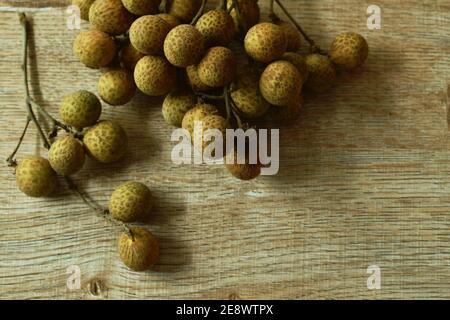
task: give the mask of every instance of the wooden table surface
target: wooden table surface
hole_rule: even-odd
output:
[[[90,160],[74,180],[99,203],[106,206],[110,194],[121,182],[134,179],[149,185],[158,201],[148,227],[161,239],[161,260],[153,270],[145,273],[130,272],[118,259],[116,243],[119,229],[92,213],[62,182],[55,195],[46,199],[28,198],[17,190],[12,169],[3,164],[0,169],[0,298],[40,298],[111,299],[134,298],[204,299],[403,298],[450,298],[450,155],[449,122],[450,68],[450,1],[388,0],[369,1],[351,0],[285,1],[286,6],[318,43],[326,47],[338,32],[348,30],[359,32],[368,39],[371,50],[366,66],[354,74],[341,76],[338,85],[326,95],[305,95],[306,104],[301,119],[291,127],[281,129],[281,169],[276,177],[263,177],[252,182],[238,182],[220,167],[198,166],[175,166],[169,158],[174,143],[170,142],[171,128],[163,122],[160,109],[161,100],[140,95],[126,106],[104,108],[103,119],[117,119],[127,130],[131,142],[127,158],[122,162],[104,166]],[[85,68],[72,56],[71,46],[77,32],[66,28],[66,1],[0,1],[0,98],[1,114],[0,157],[5,160],[14,147],[25,121],[23,86],[21,70],[21,31],[16,13],[4,12],[29,8],[33,27],[30,71],[34,97],[55,115],[63,95],[82,88],[95,92],[99,71]],[[33,126],[19,153],[19,158],[33,154],[47,155]],[[378,4],[382,11],[382,30],[368,30],[366,9],[371,4]],[[73,264],[80,267],[82,289],[68,290],[66,269]],[[377,265],[381,271],[381,290],[368,290],[367,267]],[[267,1],[261,0],[262,7],[267,10]]]

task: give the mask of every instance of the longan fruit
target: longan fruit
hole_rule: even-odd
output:
[[[95,94],[85,90],[81,90],[67,95],[64,97],[61,105],[59,111],[60,116],[63,122],[79,130],[94,125],[98,120],[102,111],[102,106],[100,101]]]
[[[291,52],[286,52],[282,57],[281,59],[289,62],[293,64],[297,69],[302,77],[302,83],[306,82],[307,79],[309,75],[309,72],[308,67],[306,63],[306,58],[301,55],[297,53]]]
[[[122,2],[124,6],[127,10],[133,14],[140,16],[154,14],[158,12],[159,6],[161,4],[161,0],[122,0]]]
[[[151,15],[147,15],[139,18],[133,22],[130,29],[129,34],[131,44],[140,52],[147,55],[156,55],[162,53],[163,49],[164,41],[167,35],[171,28],[170,28],[169,24],[159,17]]]
[[[300,117],[304,101],[301,92],[298,96],[291,100],[287,106],[279,107],[274,107],[273,110],[274,120],[283,124],[289,124],[295,121]]]
[[[151,232],[144,228],[140,227],[134,227],[130,229],[130,235],[126,231],[120,235],[118,242],[118,250],[120,258],[126,266],[135,271],[146,271],[156,263],[159,258],[160,251],[159,246],[159,241]]]
[[[223,10],[218,9],[216,10],[212,10],[202,15],[197,22],[195,26],[200,32],[204,36],[206,47],[219,46],[227,46],[232,40],[235,32],[233,19],[227,12]]]
[[[134,19],[134,17],[123,5],[121,0],[96,0],[90,8],[89,13],[89,20],[91,24],[94,28],[109,34],[113,35],[117,35],[124,34],[130,27]]]
[[[337,66],[342,69],[349,71],[354,69],[362,65],[368,57],[369,49],[367,42],[364,37],[359,34],[352,32],[346,32],[338,35],[333,41],[329,52],[329,56],[332,62]]]
[[[20,190],[25,194],[31,197],[43,197],[47,196],[55,189],[57,182],[57,174],[52,168],[48,160],[39,156],[30,156],[19,162],[16,168],[16,182]]]
[[[258,23],[260,19],[260,8],[257,1],[253,0],[237,0],[240,9],[241,17],[244,22],[246,28],[248,29],[252,27]],[[237,14],[236,9],[233,8],[230,13],[230,14],[233,19],[236,31],[240,30],[239,29],[239,19]],[[227,9],[231,8],[232,4],[233,4],[233,0],[227,0]]]
[[[66,176],[72,175],[79,171],[83,167],[85,160],[85,152],[82,145],[79,140],[69,135],[67,135],[56,140],[51,146],[49,150],[48,156],[48,160],[50,164],[54,171],[61,175]]]
[[[170,29],[172,29],[181,24],[180,20],[174,16],[166,13],[159,13],[161,14],[157,14],[156,16],[164,20],[170,27]]]
[[[182,124],[182,128],[188,131],[193,139],[193,135],[196,121],[203,121],[204,118],[209,115],[214,115],[218,114],[218,109],[214,106],[210,104],[197,104],[193,108],[186,112],[185,116],[183,117]]]
[[[91,6],[95,0],[72,0],[72,5],[78,6],[78,7],[80,10],[80,15],[81,19],[88,21],[89,19],[89,10]]]
[[[73,49],[75,55],[82,63],[88,67],[97,69],[108,65],[115,57],[117,50],[116,44],[111,36],[99,30],[91,29],[93,30],[84,31],[78,34],[74,42]]]
[[[162,108],[163,117],[167,123],[175,127],[181,127],[183,119],[186,113],[196,105],[197,101],[197,96],[189,90],[183,88],[181,89],[175,90],[168,94],[164,100]]]
[[[119,56],[121,64],[121,66],[132,71],[134,70],[136,65],[138,61],[144,57],[144,54],[141,53],[132,46],[131,43],[127,43],[122,49],[120,52]]]
[[[186,80],[187,82],[195,92],[205,92],[209,91],[213,89],[205,84],[201,81],[198,72],[198,65],[193,65],[186,68]]]
[[[101,98],[106,102],[111,105],[115,106],[119,105],[123,105],[131,101],[134,96],[136,92],[136,86],[134,81],[133,74],[129,70],[120,68],[121,69],[116,69],[110,70],[102,74],[99,79],[98,86],[98,91]]]
[[[168,34],[164,42],[164,53],[168,61],[173,65],[177,67],[184,68],[198,63],[203,56],[205,48],[203,36],[196,28],[190,25],[182,24],[172,29]]]
[[[202,127],[201,136],[200,138],[202,142],[202,152],[212,143],[213,143],[214,139],[209,140],[204,137],[205,133],[209,130],[216,129],[220,131],[222,135],[223,143],[223,156],[225,156],[226,146],[226,131],[230,126],[227,120],[223,117],[217,114],[211,114],[206,116],[196,121],[202,121]],[[195,127],[192,136],[192,138],[195,145]]]
[[[287,46],[287,42],[286,37],[281,27],[280,27],[272,23],[263,22],[265,23],[260,23],[252,27],[246,34],[244,42],[246,52],[250,57],[259,62],[268,63],[278,59],[286,52]]]
[[[163,96],[170,92],[176,85],[177,79],[176,68],[169,63],[164,57],[156,56],[146,56],[137,62],[134,72],[134,77],[137,87],[144,93],[150,96]]]
[[[237,67],[237,62],[234,53],[229,49],[225,47],[213,47],[208,50],[198,66],[198,74],[201,82],[212,88],[220,88],[232,82],[235,76]]]
[[[130,181],[132,182],[127,182],[119,186],[111,195],[108,208],[111,215],[114,219],[124,222],[135,222],[146,217],[151,211],[153,204],[151,192],[147,186],[138,182]]]
[[[243,161],[238,161],[238,155],[236,151],[226,156],[227,160],[225,166],[229,173],[236,178],[240,180],[247,181],[255,179],[261,175],[261,165],[258,163],[250,163],[250,158],[247,153],[245,157],[245,163],[238,163]],[[231,158],[232,163],[228,163],[229,157]]]
[[[167,13],[175,17],[184,23],[191,23],[191,22],[199,10],[202,4],[202,0],[167,0]]]
[[[311,91],[318,93],[324,92],[328,90],[335,84],[336,80],[336,68],[328,57],[320,54],[311,54],[306,57],[306,63],[308,67],[309,73],[308,79],[305,83],[305,88]]]
[[[281,27],[281,28],[285,35],[287,40],[287,49],[285,49],[289,52],[296,52],[300,49],[301,45],[301,39],[302,37],[300,33],[292,23],[280,20],[276,24]]]

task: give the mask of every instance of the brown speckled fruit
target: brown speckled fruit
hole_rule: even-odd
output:
[[[206,131],[216,129],[220,131],[222,135],[224,151],[225,151],[226,146],[225,140],[226,136],[226,130],[230,127],[228,121],[220,115],[216,114],[210,114],[212,115],[207,115],[196,121],[201,121],[202,127],[201,135],[198,139],[202,142],[202,151],[204,151],[207,146],[214,142],[214,138],[210,139],[209,137],[206,137]],[[194,142],[197,137],[195,129],[192,136]],[[223,151],[222,155],[226,155]],[[194,144],[195,146],[195,141]]]
[[[144,57],[144,55],[134,48],[131,44],[132,43],[128,43],[128,44],[124,46],[120,52],[120,58],[121,66],[130,70],[133,71],[137,63],[140,59]]]
[[[287,41],[287,51],[292,52],[296,52],[300,49],[301,45],[301,37],[302,37],[300,33],[293,24],[285,21],[284,21],[279,20],[276,24],[281,27],[286,37]]]
[[[112,194],[109,203],[109,212],[114,219],[124,222],[135,222],[146,217],[150,212],[153,205],[152,196],[149,188],[144,184],[137,182],[127,182],[118,187]]]
[[[286,37],[281,27],[271,23],[259,23],[250,29],[246,35],[244,42],[247,54],[255,60],[260,62],[267,63],[271,62],[282,57],[286,50],[287,46],[287,42]]]
[[[278,106],[287,106],[291,100],[298,95],[302,88],[302,78],[299,72],[294,65],[286,61],[281,60],[272,63],[268,66],[266,68],[262,74],[260,80],[260,87],[261,93],[266,100],[273,105]]]
[[[292,52],[288,52],[283,55],[281,59],[289,62],[293,64],[297,69],[300,73],[302,77],[302,81],[303,83],[307,80],[309,73],[308,66],[307,66],[305,57],[297,53]]]
[[[154,55],[162,53],[163,49],[164,41],[167,35],[171,28],[164,20],[156,16],[151,15],[147,15],[139,18],[132,23],[129,33],[130,41],[134,48],[136,48],[140,52],[147,55]]]
[[[160,249],[159,248],[159,241],[151,232],[144,228],[140,227],[134,227],[130,229],[131,235],[126,232],[121,234],[118,241],[118,247],[119,257],[126,266],[135,271],[146,271],[158,261]]]
[[[235,32],[233,19],[231,17],[226,11],[217,9],[210,11],[201,16],[201,17],[196,24],[196,27],[204,37],[206,46],[210,47],[215,46],[227,46],[232,40]]]
[[[253,0],[238,0],[238,4],[241,12],[241,17],[243,20],[247,29],[251,28],[259,22],[260,16],[260,9],[257,1]],[[233,19],[235,26],[235,30],[239,30],[239,21],[237,13],[235,9],[232,9],[230,13]],[[227,0],[227,8],[231,8],[233,0]]]
[[[206,92],[214,89],[201,82],[198,72],[198,65],[193,65],[186,68],[186,78],[187,84],[189,84],[194,91],[199,92]]]
[[[306,57],[306,62],[308,67],[309,73],[308,79],[305,83],[305,88],[311,91],[315,92],[320,93],[324,92],[328,90],[335,84],[336,78],[336,68],[328,57],[323,55],[317,54],[311,54]]]
[[[119,105],[123,105],[129,102],[134,96],[136,92],[136,86],[134,80],[133,75],[130,70],[124,69],[114,69],[106,72],[102,74],[99,80],[98,85],[98,91],[101,98],[106,102],[111,105],[115,106]]]
[[[137,62],[134,72],[134,77],[137,87],[144,93],[150,96],[161,96],[170,92],[176,85],[177,77],[176,68],[169,63],[164,57],[156,56],[146,56]]]
[[[161,0],[122,0],[122,2],[125,8],[130,12],[136,15],[141,16],[145,15],[154,14],[158,12],[159,6],[161,2]]]
[[[338,35],[335,39],[332,44],[329,52],[329,56],[332,62],[339,67],[345,70],[349,71],[354,69],[362,65],[368,57],[369,49],[367,42],[362,36],[356,33],[350,32],[346,32]]]
[[[163,103],[162,109],[162,113],[166,123],[176,127],[181,127],[183,119],[186,113],[196,105],[197,101],[197,96],[192,93],[192,91],[184,89],[179,89],[174,91],[167,95]]]
[[[85,90],[82,90],[66,95],[63,99],[59,112],[61,118],[63,122],[79,130],[94,125],[98,120],[101,114],[102,106],[100,101],[97,96],[90,92]]]
[[[174,16],[184,23],[190,23],[199,10],[201,6],[202,0],[168,0],[167,3],[168,13]]]
[[[175,66],[182,68],[184,68],[198,63],[204,54],[204,40],[202,35],[194,26],[183,24],[172,29],[168,34],[164,42],[164,53],[170,63]]]
[[[161,14],[157,14],[156,16],[162,19],[168,24],[169,24],[170,28],[172,29],[181,24],[180,20],[174,16],[171,15],[166,13],[159,13]]]
[[[123,128],[117,123],[113,121],[101,121],[87,131],[84,136],[83,141],[86,150],[89,156],[102,163],[110,163],[122,159],[126,152],[128,141],[127,136]]]
[[[212,105],[208,104],[198,104],[193,108],[188,111],[183,118],[182,124],[182,128],[186,130],[191,134],[191,138],[193,138],[194,127],[195,125],[195,121],[203,121],[204,118],[209,115],[213,115],[218,114],[218,111],[216,107]]]
[[[73,49],[75,55],[82,63],[91,68],[100,68],[109,64],[115,57],[117,50],[116,45],[112,37],[105,33],[94,29],[87,31],[81,32],[76,38],[74,42]]]
[[[264,115],[271,105],[262,97],[259,87],[260,72],[257,71],[250,68],[245,68],[238,73],[235,90],[231,91],[231,97],[239,111],[247,118],[251,119],[258,118]]]
[[[89,10],[91,6],[95,0],[72,0],[72,5],[77,5],[80,10],[80,15],[81,19],[88,21],[89,19]]]
[[[230,49],[223,47],[213,47],[208,50],[198,66],[198,72],[200,80],[209,87],[216,88],[223,87],[233,81],[236,73],[237,65],[236,57]]]
[[[57,183],[57,174],[52,168],[48,160],[39,156],[32,156],[26,158],[18,163],[16,170],[16,182],[20,190],[27,195],[33,197],[44,197],[49,195],[54,189]]]
[[[64,176],[68,176],[73,174],[79,171],[83,167],[85,160],[85,152],[82,145],[79,140],[69,135],[67,135],[58,139],[52,144],[48,154],[48,159],[50,164],[54,170],[59,174]]]
[[[96,29],[100,30],[109,34],[114,35],[124,34],[130,27],[135,17],[125,8],[120,0],[96,0],[92,5],[89,12],[89,20],[92,26]]]
[[[273,110],[274,120],[283,124],[289,124],[293,122],[299,118],[300,116],[303,105],[303,97],[301,93],[298,96],[293,99],[292,100],[287,106],[281,107],[274,107]]]
[[[227,160],[225,165],[228,171],[236,178],[245,181],[247,181],[255,179],[261,175],[261,165],[258,163],[250,163],[250,159],[247,155],[243,161],[238,161],[238,155],[236,151],[227,156]]]

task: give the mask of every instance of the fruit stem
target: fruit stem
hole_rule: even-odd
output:
[[[242,15],[239,4],[237,0],[233,0],[233,5],[236,12],[237,17],[240,25],[244,32],[245,33],[246,33],[248,29],[247,30],[247,25],[243,18],[242,19]]]
[[[161,5],[160,3],[159,11],[163,13],[167,13],[167,0],[162,0]]]
[[[14,158],[20,147],[23,141],[25,135],[28,129],[31,120],[29,116],[27,116],[26,119],[26,123],[22,133],[16,146],[14,150],[6,160],[9,166],[14,167],[17,165],[17,161]]]
[[[207,3],[207,0],[202,0],[201,6],[196,15],[193,19],[191,23],[192,26],[194,26],[203,14],[204,11]]]
[[[227,11],[227,0],[221,0],[220,5],[220,9],[226,11]]]
[[[224,95],[212,95],[200,92],[195,92],[193,93],[201,98],[209,99],[214,100],[222,100],[224,99]]]

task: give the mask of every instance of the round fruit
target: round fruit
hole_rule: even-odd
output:
[[[26,158],[19,163],[16,169],[16,182],[20,190],[27,195],[33,197],[44,197],[49,195],[54,189],[57,183],[57,174],[52,168],[48,160],[39,156],[32,156]]]
[[[181,90],[176,90],[167,95],[163,103],[162,109],[162,113],[164,118],[167,123],[173,126],[177,127],[181,127],[183,119],[186,113],[196,105],[197,101],[197,96],[193,94],[190,90],[180,89]]]
[[[236,106],[246,118],[252,119],[261,117],[266,113],[270,106],[270,105],[262,96],[260,92],[259,85],[260,73],[250,68],[244,68],[238,75],[236,83],[236,88],[231,92],[231,96]]]
[[[307,80],[309,73],[308,66],[307,66],[305,57],[297,53],[291,52],[286,52],[282,57],[282,59],[291,63],[296,67],[302,77],[302,83],[303,83]]]
[[[280,122],[284,124],[288,124],[291,123],[299,118],[300,116],[303,105],[303,97],[301,93],[286,106],[282,107],[277,107],[273,110],[274,112],[274,116],[275,120]]]
[[[97,96],[88,91],[82,90],[66,95],[63,99],[59,112],[61,119],[67,124],[79,130],[94,125],[98,120],[101,114],[102,106],[100,101]]]
[[[345,70],[352,70],[360,66],[364,63],[368,56],[369,48],[366,40],[360,35],[356,33],[350,32],[346,32],[338,35],[332,43],[331,48],[329,52],[329,56],[332,62],[339,67]]]
[[[198,66],[198,72],[200,80],[209,87],[216,88],[223,87],[233,81],[236,73],[237,65],[236,57],[230,49],[223,47],[213,47],[208,50]]]
[[[306,57],[306,62],[308,67],[309,73],[308,79],[305,83],[305,87],[309,90],[319,93],[324,92],[328,90],[335,84],[336,78],[336,68],[328,57],[323,55],[317,54],[311,54]]]
[[[181,24],[180,20],[176,18],[176,17],[166,13],[159,13],[161,14],[157,14],[156,16],[162,19],[168,24],[169,24],[170,28],[171,29],[172,29]]]
[[[64,176],[68,176],[74,174],[79,171],[83,167],[85,160],[85,152],[82,145],[78,140],[71,136],[67,135],[61,138],[60,138],[53,143],[49,151],[48,159],[50,164],[54,170],[59,174]]]
[[[127,148],[128,140],[125,132],[119,124],[113,121],[101,121],[87,131],[84,136],[83,141],[84,145],[89,156],[102,163],[111,163],[120,160],[125,154]]]
[[[154,55],[162,53],[163,49],[164,41],[167,35],[171,28],[164,20],[156,16],[151,15],[147,15],[139,18],[132,23],[129,33],[130,41],[134,48],[136,48],[140,52],[147,55]]]
[[[158,12],[159,6],[161,2],[161,0],[122,0],[122,2],[125,8],[130,12],[136,15],[141,16],[145,15],[154,14]]]
[[[186,112],[185,116],[183,117],[182,124],[182,128],[186,130],[190,133],[192,140],[193,138],[194,128],[196,120],[197,121],[203,121],[204,118],[209,115],[213,115],[218,114],[218,111],[216,107],[212,105],[208,104],[198,104],[193,108]]]
[[[172,29],[168,34],[164,42],[164,53],[170,63],[175,66],[184,68],[198,63],[204,54],[204,40],[202,35],[194,26],[183,24]]]
[[[144,57],[144,55],[134,48],[131,44],[132,43],[128,43],[128,44],[124,46],[120,52],[120,59],[122,67],[126,68],[133,71],[137,63],[140,59]]]
[[[95,0],[72,0],[72,5],[78,6],[78,7],[80,10],[80,15],[81,19],[88,21],[89,19],[89,10],[91,6]]]
[[[155,264],[159,258],[159,241],[151,232],[144,228],[140,227],[134,227],[130,229],[130,234],[125,232],[120,235],[118,242],[118,250],[120,258],[126,266],[135,271],[145,271]]]
[[[133,76],[131,72],[125,69],[116,69],[105,72],[101,76],[98,83],[98,91],[100,96],[103,100],[109,104],[114,106],[119,105],[123,105],[129,102],[134,96],[136,92],[136,87]]]
[[[273,63],[266,67],[260,79],[260,89],[263,96],[268,102],[276,106],[287,106],[291,100],[297,97],[302,88],[302,77],[296,67],[289,62],[280,60]]]
[[[268,63],[280,58],[285,53],[287,46],[287,42],[286,37],[281,27],[271,23],[259,23],[251,28],[248,32],[245,37],[244,43],[247,54],[255,60],[264,63]]]
[[[195,92],[206,92],[213,89],[205,84],[201,81],[198,72],[198,65],[193,65],[186,68],[186,74],[187,82]]]
[[[76,38],[74,42],[73,49],[75,55],[82,63],[91,68],[100,68],[109,64],[115,57],[117,49],[116,45],[112,37],[105,33],[94,29],[87,31],[81,32]]]
[[[301,35],[299,31],[297,30],[293,24],[288,22],[283,21],[279,20],[276,24],[281,27],[286,37],[287,41],[287,51],[292,52],[296,52],[300,49],[301,45]]]
[[[260,18],[260,9],[257,1],[253,0],[238,0],[237,2],[239,6],[240,10],[240,15],[247,29],[252,27],[258,23]],[[239,19],[236,10],[232,8],[230,14],[233,19],[235,26],[235,31],[239,30]],[[227,0],[227,8],[230,9],[233,3],[233,0]]]
[[[89,12],[89,20],[93,27],[101,31],[105,32],[109,34],[114,35],[124,34],[130,27],[134,19],[134,17],[123,5],[121,0],[96,0],[92,5]]]
[[[153,205],[151,192],[147,186],[138,182],[127,182],[118,187],[112,194],[109,203],[109,212],[114,219],[124,222],[135,222],[146,217],[150,212]]]
[[[235,32],[233,19],[231,17],[226,11],[222,10],[213,10],[203,14],[196,24],[196,27],[200,32],[203,36],[205,40],[205,44],[209,47],[216,46],[227,46],[232,40]]]
[[[235,152],[227,156],[227,160],[225,165],[227,169],[235,178],[246,181],[255,179],[261,175],[261,165],[258,163],[250,163],[250,160],[248,156],[245,157],[245,161],[238,161],[238,155],[236,151]],[[232,161],[229,164],[229,158]],[[238,163],[243,162],[245,163]]]
[[[167,94],[175,87],[177,79],[176,68],[169,63],[164,57],[156,56],[146,56],[137,62],[134,72],[134,77],[137,87],[144,93],[150,96],[161,96]]]
[[[167,5],[168,13],[173,16],[185,23],[190,23],[193,19],[199,10],[201,6],[202,0],[168,0]]]
[[[202,150],[204,151],[209,144],[213,143],[214,139],[204,136],[206,135],[206,131],[215,129],[220,131],[222,135],[223,143],[223,149],[225,152],[226,146],[225,139],[226,135],[226,131],[229,127],[229,124],[227,120],[221,116],[217,114],[210,114],[212,115],[207,115],[196,121],[201,121],[202,126],[201,136],[199,139],[202,141]],[[194,130],[192,137],[195,145],[196,137],[196,131]]]

